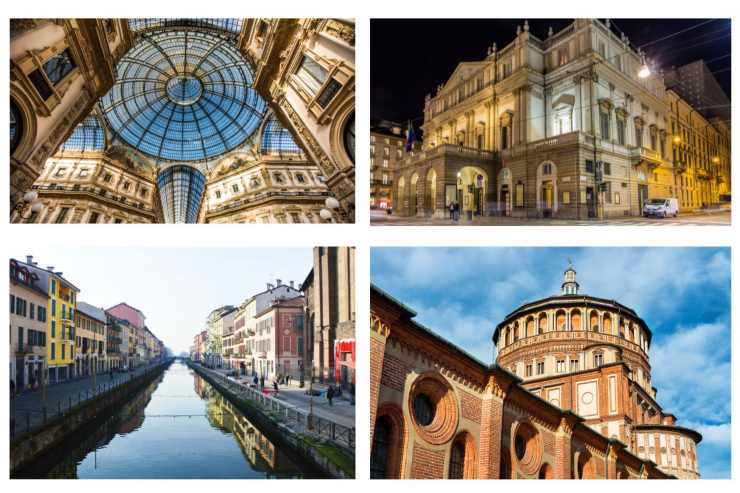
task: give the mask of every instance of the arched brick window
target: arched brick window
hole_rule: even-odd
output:
[[[558,310],[556,314],[556,330],[558,331],[562,331],[566,330],[566,315],[564,311],[562,310]]]
[[[388,462],[391,443],[392,423],[388,415],[379,417],[376,421],[371,454],[371,478],[375,479],[387,477],[388,470]]]
[[[571,330],[581,330],[581,312],[577,309],[571,312]]]
[[[449,479],[476,479],[476,448],[475,441],[471,434],[467,432],[461,432],[455,439],[451,448],[450,455],[450,460],[448,476]]]
[[[402,474],[402,467],[406,438],[406,429],[402,413],[399,407],[393,404],[384,404],[379,407],[374,429],[371,453],[371,478],[375,479],[392,478],[400,478]]]

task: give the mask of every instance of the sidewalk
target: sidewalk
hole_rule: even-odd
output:
[[[349,428],[355,428],[355,407],[350,400],[350,396],[347,392],[343,392],[342,397],[334,398],[331,407],[325,394],[329,386],[325,384],[313,383],[313,390],[321,393],[312,397],[306,394],[309,386],[307,381],[304,388],[300,388],[299,380],[292,380],[290,385],[278,385],[278,395],[275,395],[272,381],[266,381],[264,391],[268,395],[308,413],[312,406],[315,415]],[[253,385],[252,377],[242,377],[238,379],[230,378],[243,385],[249,386]],[[224,376],[228,371],[224,369],[214,369]]]
[[[93,389],[93,376],[84,377],[46,387],[47,419],[51,419],[72,407],[100,393],[116,387],[122,383],[142,374],[147,370],[161,363],[161,362],[137,368],[134,372],[113,373],[113,380],[108,373],[95,375],[95,389]],[[34,391],[27,391],[15,397],[10,400],[10,415],[11,423],[15,422],[15,431],[20,433],[34,429],[44,423],[42,390],[40,388]]]

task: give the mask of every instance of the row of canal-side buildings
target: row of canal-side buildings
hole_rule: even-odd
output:
[[[525,25],[517,27],[516,37],[505,47],[490,46],[484,59],[460,63],[449,79],[424,100],[423,142],[405,152],[406,131],[401,125],[379,120],[371,124],[371,207],[391,210],[401,216],[443,217],[451,202],[459,203],[461,211],[477,215],[502,215],[520,217],[598,218],[640,215],[645,201],[655,198],[677,198],[682,212],[731,202],[730,102],[703,60],[665,71],[654,69],[647,77],[642,70],[645,55],[630,48],[629,38],[615,33],[608,20],[576,19],[571,25],[540,39]]]
[[[264,290],[250,295],[239,305],[225,305],[212,310],[208,316],[204,328],[195,335],[190,351],[190,358],[212,367],[229,368],[241,375],[263,377],[266,382],[281,376],[289,376],[297,380],[312,378],[317,381],[335,383],[351,391],[355,380],[355,247],[315,247],[313,253],[313,266],[301,284],[290,281],[286,284],[280,279],[266,285]]]
[[[42,375],[47,374],[46,383],[52,384],[103,372],[128,370],[160,360],[165,354],[165,347],[147,326],[144,313],[124,302],[105,309],[78,299],[81,290],[53,266],[41,267],[28,255],[25,261],[10,259],[9,307],[10,311],[10,370],[11,388],[14,393],[35,389],[43,384]]]

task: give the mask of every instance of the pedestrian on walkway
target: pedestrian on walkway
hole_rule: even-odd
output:
[[[260,381],[260,390],[264,389],[264,375],[261,375],[260,378],[259,383]]]
[[[256,374],[253,377],[253,384],[255,388],[258,386],[258,378]]]
[[[273,381],[273,386],[275,395],[279,394],[278,393],[278,381],[276,380]]]
[[[454,201],[451,201],[448,207],[451,221],[452,220],[454,220],[455,209],[455,205]]]
[[[334,387],[331,385],[329,385],[326,395],[330,406],[333,406],[333,402],[332,402],[334,395]]]

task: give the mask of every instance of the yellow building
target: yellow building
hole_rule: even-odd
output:
[[[106,326],[107,318],[103,310],[84,302],[79,302],[77,308],[75,319],[76,325],[75,376],[85,376],[105,372],[106,368]]]
[[[730,201],[731,190],[730,169],[730,129],[726,122],[716,118],[708,119],[671,89],[666,94],[670,111],[670,125],[672,150],[671,155],[675,172],[675,196],[679,199],[681,210],[687,210],[713,206]]]
[[[77,306],[77,295],[80,290],[63,277],[63,272],[55,270],[53,266],[42,268],[30,259],[31,263],[27,264],[28,269],[38,276],[38,286],[48,293],[47,342],[47,356],[48,378],[51,383],[67,380],[74,375],[75,341],[75,314]]]

